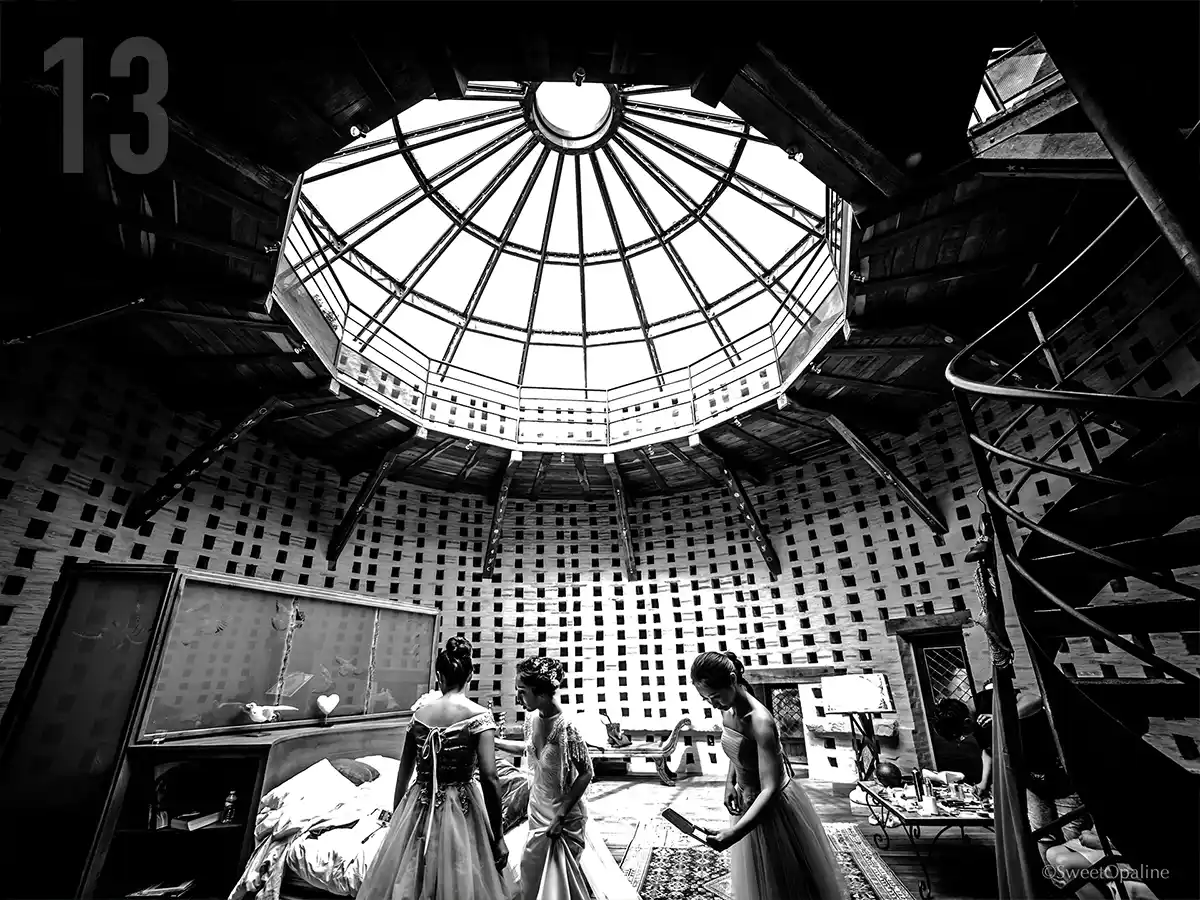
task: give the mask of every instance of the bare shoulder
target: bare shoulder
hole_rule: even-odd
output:
[[[756,741],[767,746],[773,746],[778,740],[778,728],[773,716],[763,707],[757,705],[748,718],[749,731]]]

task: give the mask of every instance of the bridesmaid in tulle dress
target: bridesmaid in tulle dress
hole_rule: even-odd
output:
[[[744,678],[744,664],[732,653],[700,653],[691,666],[691,681],[704,700],[722,713],[722,748],[730,762],[724,803],[732,817],[729,829],[707,833],[707,843],[718,851],[729,849],[732,887],[734,900],[840,900],[847,895],[837,861],[821,822],[798,780],[792,779],[772,714],[753,696]]]
[[[450,639],[436,661],[436,672],[442,697],[419,706],[408,731],[398,771],[395,805],[386,836],[363,881],[356,900],[506,900],[516,887],[505,871],[509,855],[502,834],[501,792],[496,772],[494,733],[496,726],[490,712],[464,697],[463,690],[474,672],[470,644],[459,636]],[[417,775],[414,791],[408,784],[415,768]]]

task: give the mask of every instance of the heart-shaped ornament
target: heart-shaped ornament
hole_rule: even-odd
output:
[[[323,695],[317,698],[317,705],[322,714],[326,716],[330,715],[340,701],[340,696],[337,694]]]

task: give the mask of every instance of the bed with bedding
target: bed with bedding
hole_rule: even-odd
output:
[[[386,813],[391,812],[400,760],[378,754],[354,759],[322,759],[265,793],[259,804],[254,834],[255,848],[238,882],[229,895],[229,900],[285,900],[355,895],[384,838]],[[504,831],[510,832],[524,821],[529,795],[529,781],[522,771],[500,760],[498,768],[503,796]]]

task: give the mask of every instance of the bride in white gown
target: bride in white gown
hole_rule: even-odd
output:
[[[613,883],[614,892],[607,891],[604,884],[612,879],[611,855],[589,820],[584,794],[592,779],[593,770],[585,742],[573,722],[562,712],[555,695],[564,675],[561,664],[551,657],[525,658],[518,666],[518,698],[528,712],[523,741],[495,740],[497,750],[522,754],[531,779],[527,823],[506,835],[510,856],[509,866],[518,879],[517,900],[607,900],[611,897],[631,895]]]

